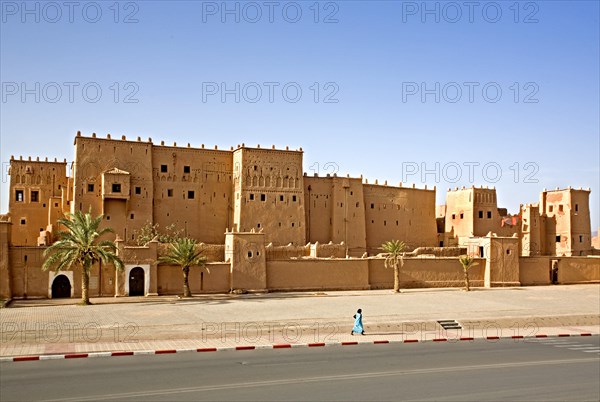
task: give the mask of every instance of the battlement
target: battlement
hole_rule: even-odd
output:
[[[58,161],[57,157],[56,159],[55,157],[53,161],[47,159],[49,158],[45,156],[44,160],[40,160],[40,158],[36,156],[35,160],[30,156],[28,156],[25,160],[21,154],[17,160],[14,156],[15,155],[11,155],[10,158],[11,166],[14,162],[14,164],[18,164],[19,162],[23,162],[23,164],[35,163],[52,164],[67,165],[67,161],[65,157],[62,161]]]
[[[127,139],[127,135],[121,135],[120,139],[114,138],[109,132],[105,138],[98,137],[96,133],[92,133],[89,137],[82,135],[80,131],[78,131],[74,141],[74,146],[79,139],[105,141],[128,143],[141,143],[150,144],[155,147],[159,147],[174,148],[182,150],[188,149],[195,150],[214,150],[228,152],[234,152],[243,149],[262,151],[289,152],[303,153],[302,148],[296,149],[292,149],[288,146],[283,149],[278,149],[273,145],[269,148],[262,148],[260,144],[255,147],[251,147],[247,146],[243,143],[236,146],[230,146],[229,149],[219,149],[218,144],[211,148],[203,144],[197,147],[188,142],[185,146],[178,145],[176,141],[171,145],[165,143],[165,141],[161,141],[157,144],[155,144],[150,136],[147,140],[143,140],[139,135],[135,140]]]
[[[420,188],[416,187],[415,183],[411,183],[409,187],[408,185],[405,186],[406,183],[399,182],[398,186],[391,184],[390,185],[386,179],[382,185],[377,178],[373,183],[369,184],[369,180],[361,175],[360,177],[352,177],[348,174],[345,176],[338,176],[337,173],[329,174],[329,173],[324,176],[320,176],[318,173],[314,173],[313,176],[308,176],[308,172],[304,172],[304,177],[307,178],[330,179],[344,179],[356,181],[360,181],[365,187],[376,188],[376,187],[383,188],[420,190],[421,191],[436,191],[436,186],[429,190],[427,184],[424,185],[424,188]]]
[[[457,192],[473,190],[480,191],[496,191],[495,186],[490,187],[481,185],[479,187],[475,187],[473,184],[471,187],[467,187],[463,186],[461,188],[457,187],[456,186],[453,190],[452,188],[448,188],[447,192],[451,193],[452,192]]]
[[[557,187],[553,190],[549,190],[545,188],[544,188],[543,192],[545,193],[556,192],[562,192],[577,191],[581,191],[591,193],[591,188],[584,189],[581,187],[577,188],[579,189],[572,188],[570,185],[569,187],[565,189],[561,189],[558,187]]]

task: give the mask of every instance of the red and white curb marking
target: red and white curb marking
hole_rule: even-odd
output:
[[[158,350],[124,351],[61,354],[49,355],[38,355],[22,356],[0,357],[0,362],[14,362],[27,361],[50,360],[73,359],[84,358],[129,356],[169,354],[199,352],[238,351],[265,349],[283,349],[305,347],[349,346],[355,345],[376,344],[440,342],[473,341],[477,338],[469,337],[462,337],[458,338],[436,338],[429,340],[410,339],[400,340],[351,341],[335,342],[320,342],[301,344],[286,344],[256,345],[225,347],[214,347],[191,349],[168,349]],[[563,337],[592,336],[592,333],[583,333],[579,334],[564,334],[550,335],[540,334],[533,336],[514,335],[509,337],[490,336],[478,339],[488,340],[538,338]]]

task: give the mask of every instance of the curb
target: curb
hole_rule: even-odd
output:
[[[148,355],[174,354],[181,353],[198,353],[224,351],[243,351],[263,349],[285,349],[303,347],[349,346],[372,344],[413,343],[423,343],[427,342],[440,343],[458,341],[466,341],[473,342],[475,338],[469,337],[463,337],[459,338],[437,338],[430,340],[407,339],[403,340],[346,341],[342,342],[324,342],[300,344],[245,345],[226,347],[214,347],[191,349],[173,349],[126,351],[78,353],[47,355],[13,356],[11,357],[0,357],[0,362],[14,362],[48,360],[76,359],[83,358],[114,357]],[[485,340],[516,339],[531,339],[540,338],[563,337],[592,336],[592,333],[581,333],[579,334],[564,334],[550,335],[540,334],[525,337],[518,335],[507,337],[490,336],[483,338],[477,338]]]

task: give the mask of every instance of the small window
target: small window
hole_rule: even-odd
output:
[[[295,225],[295,223],[292,222],[291,225],[293,228]]]
[[[94,190],[94,184],[88,184],[87,187],[87,192],[93,192]]]
[[[39,202],[39,191],[31,191],[31,202]]]
[[[575,211],[578,212],[578,204],[575,204]]]
[[[261,225],[259,222],[257,225],[257,228],[260,228],[261,226]]]
[[[359,208],[360,204],[359,202],[356,202],[356,208]]]
[[[194,199],[195,197],[195,192],[193,191],[188,191],[187,194],[188,199]]]
[[[292,201],[295,202],[296,202],[297,198],[297,196],[295,195],[292,196]]]
[[[248,251],[247,255],[248,255],[249,258],[252,258],[252,251]]]
[[[15,198],[17,202],[23,202],[24,198],[24,191],[22,190],[16,190],[15,194]]]
[[[281,194],[279,198],[282,203],[284,200],[284,196],[282,195]]]
[[[110,220],[110,216],[107,215],[106,218],[106,220]]]
[[[184,166],[183,170],[184,174],[188,174],[192,171],[191,170],[190,166]]]
[[[506,252],[507,255],[510,255],[511,254],[511,250],[509,249],[507,249]]]
[[[483,217],[483,211],[479,211],[478,214],[478,216],[481,220]]]
[[[374,203],[371,203],[370,208],[373,209],[374,209]]]
[[[563,206],[564,205],[560,204],[558,210],[560,211],[558,212],[563,212]]]
[[[137,186],[136,188],[135,186],[135,193],[136,195],[140,195],[141,193],[141,187]]]
[[[169,197],[173,197],[173,189],[168,189],[167,192],[167,196]]]
[[[491,211],[487,211],[487,219],[491,219],[492,217],[492,213]]]
[[[54,207],[57,208],[58,207],[58,203],[54,203]]]
[[[387,221],[384,220],[384,226],[387,226]]]
[[[581,235],[579,235],[579,242],[582,243],[583,241],[583,236]]]
[[[23,225],[27,224],[26,223],[26,219],[25,218],[21,218],[20,220],[20,224]]]
[[[134,214],[132,214],[134,213],[130,214],[130,219],[134,219]]]
[[[167,165],[161,165],[160,169],[161,173],[167,173],[168,171]]]
[[[556,242],[560,242],[561,240],[561,236],[559,235],[557,235],[555,239]]]
[[[460,219],[463,219],[464,217],[464,213],[461,213],[460,215]]]
[[[553,212],[553,206],[551,205],[549,205],[548,210],[549,212]]]
[[[266,194],[261,194],[260,197],[261,201],[266,201]]]
[[[254,195],[252,192],[249,196],[249,200],[254,200]]]
[[[112,186],[112,192],[115,193],[120,193],[121,191],[121,184],[117,183],[113,183]]]
[[[456,219],[456,215],[454,214],[452,214],[452,218],[453,220]]]
[[[396,225],[398,226],[399,225],[399,221],[396,221]]]

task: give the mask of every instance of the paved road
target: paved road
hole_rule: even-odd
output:
[[[113,400],[384,400],[600,400],[600,337],[594,336],[584,338],[483,341],[448,343],[396,344],[346,346],[306,349],[262,350],[85,359],[6,363],[0,365],[1,401],[26,400],[61,400],[66,401]]]

